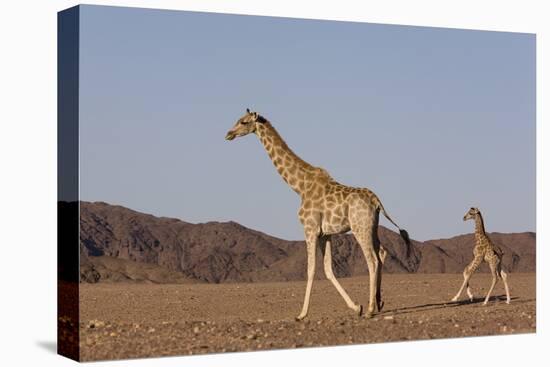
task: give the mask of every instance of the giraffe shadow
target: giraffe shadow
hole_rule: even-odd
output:
[[[452,308],[464,306],[478,304],[483,303],[486,297],[474,297],[474,300],[465,299],[454,302],[450,301],[437,303],[431,303],[420,305],[411,306],[393,309],[381,312],[381,314],[407,314],[419,312],[435,310],[439,309]],[[494,296],[490,297],[489,302],[494,301],[505,301],[507,297],[503,295],[501,296]],[[512,297],[511,301],[520,299],[518,297]]]

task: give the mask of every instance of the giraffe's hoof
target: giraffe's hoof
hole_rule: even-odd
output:
[[[458,298],[456,297],[455,297],[451,299],[451,302],[457,302]]]
[[[374,314],[373,312],[369,311],[365,313],[364,317],[365,319],[369,319],[373,318]]]
[[[296,317],[295,316],[295,321],[299,321],[298,322],[303,320],[305,317],[305,316],[300,315]]]
[[[363,305],[359,305],[359,309],[358,316],[361,317],[364,315],[364,309]]]
[[[378,306],[378,312],[381,312],[383,308],[385,303],[383,302],[385,301],[381,301]]]

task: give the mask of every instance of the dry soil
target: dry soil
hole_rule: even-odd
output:
[[[481,304],[490,283],[490,276],[486,274],[475,274],[471,282],[476,299],[471,303],[464,294],[462,301],[455,303],[449,301],[462,283],[461,274],[384,274],[383,286],[384,309],[372,319],[360,318],[347,307],[331,284],[327,280],[315,281],[308,319],[298,322],[294,320],[302,306],[305,282],[218,284],[82,284],[80,291],[80,331],[81,359],[87,361],[95,360],[274,349],[442,338],[536,332],[536,313],[535,274],[512,273],[509,277],[512,299],[509,305],[505,304],[502,283],[498,283],[492,298],[487,307]],[[368,277],[341,279],[341,283],[355,301],[366,306],[368,298]]]

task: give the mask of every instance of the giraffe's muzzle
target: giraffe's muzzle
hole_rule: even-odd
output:
[[[226,140],[230,141],[234,139],[236,135],[232,132],[230,130],[226,135],[225,140]]]

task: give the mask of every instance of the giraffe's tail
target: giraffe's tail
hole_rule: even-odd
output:
[[[386,211],[382,204],[380,200],[378,198],[378,207],[386,218],[396,227],[398,228],[400,235],[403,239],[406,245],[407,251],[407,258],[410,254],[411,243],[410,238],[408,232],[404,229],[401,228],[394,222]]]

